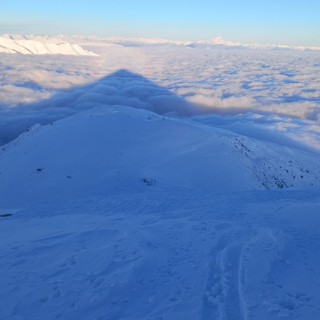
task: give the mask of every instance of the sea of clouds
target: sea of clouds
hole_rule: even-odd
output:
[[[147,109],[162,114],[169,114],[173,116],[192,117],[197,121],[226,128],[242,134],[286,144],[302,147],[320,152],[320,134],[319,130],[320,114],[320,53],[316,51],[278,50],[267,48],[256,49],[222,46],[191,46],[168,43],[136,44],[132,41],[113,43],[86,39],[85,48],[100,55],[95,57],[52,56],[8,54],[2,53],[0,61],[0,145],[7,143],[36,123],[46,124],[84,110],[101,105],[123,105]]]

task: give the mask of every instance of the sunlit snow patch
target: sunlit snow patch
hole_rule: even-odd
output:
[[[59,54],[63,55],[84,56],[98,56],[95,53],[84,49],[80,46],[76,44],[71,44],[65,41],[61,41],[60,39],[52,38],[40,37],[32,38],[34,37],[13,36],[5,35],[0,37],[0,53],[21,54],[32,54],[36,55],[49,54]]]

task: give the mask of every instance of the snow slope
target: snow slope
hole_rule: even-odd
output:
[[[97,56],[96,54],[90,51],[84,49],[76,44],[71,44],[65,41],[63,41],[54,38],[38,37],[35,39],[32,37],[12,36],[8,36],[0,36],[0,53],[8,53],[12,54],[16,53],[23,54],[33,54],[37,55],[50,54],[73,55],[74,56]]]
[[[319,155],[272,143],[257,140],[193,121],[160,116],[148,111],[116,106],[92,109],[43,127],[37,126],[2,148],[0,155],[0,319],[32,319],[179,320],[205,320],[218,319],[231,320],[316,319],[320,318],[319,237],[320,220]]]
[[[260,141],[241,136],[231,132],[205,126],[190,120],[179,120],[161,116],[145,110],[139,110],[127,107],[105,107],[90,110],[43,127],[37,126],[2,149],[0,161],[1,174],[0,179],[0,191],[5,199],[14,199],[13,203],[17,203],[17,198],[27,200],[53,198],[72,198],[86,195],[138,191],[150,183],[156,182],[153,188],[161,190],[173,187],[223,192],[233,191],[271,189],[319,185],[320,179],[319,156],[275,144]]]

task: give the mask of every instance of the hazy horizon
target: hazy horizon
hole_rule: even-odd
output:
[[[160,38],[172,40],[189,40],[193,41],[209,39],[220,36],[228,41],[246,43],[305,46],[320,46],[320,25],[318,15],[320,11],[320,3],[314,0],[306,1],[271,1],[259,3],[251,0],[241,1],[229,0],[222,3],[215,1],[204,0],[200,2],[192,1],[184,2],[179,0],[172,2],[166,0],[159,3],[152,3],[142,0],[135,1],[123,0],[116,3],[109,1],[78,1],[72,0],[61,3],[47,4],[34,0],[24,2],[13,0],[2,5],[0,16],[0,34],[6,33],[13,34],[30,34],[53,35],[61,34],[70,35],[87,35],[129,37]]]

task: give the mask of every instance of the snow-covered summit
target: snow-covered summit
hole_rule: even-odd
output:
[[[24,36],[18,36],[4,35],[0,37],[0,53],[7,53],[32,54],[36,55],[51,54],[69,55],[80,56],[97,56],[95,53],[84,49],[77,44],[71,44],[68,42],[55,38],[42,37],[38,36],[37,37],[33,36],[28,37]]]
[[[18,198],[27,202],[54,197],[60,199],[65,197],[69,199],[104,193],[112,194],[116,193],[141,191],[150,186],[155,190],[181,189],[208,190],[219,192],[274,189],[281,189],[293,187],[306,187],[319,184],[320,179],[319,164],[319,156],[238,135],[227,130],[211,128],[190,120],[175,119],[161,116],[146,110],[139,110],[128,107],[116,106],[97,108],[86,111],[44,127],[36,127],[4,147],[1,153],[0,166],[1,170],[0,181],[0,192],[9,202],[11,198],[16,203]]]

